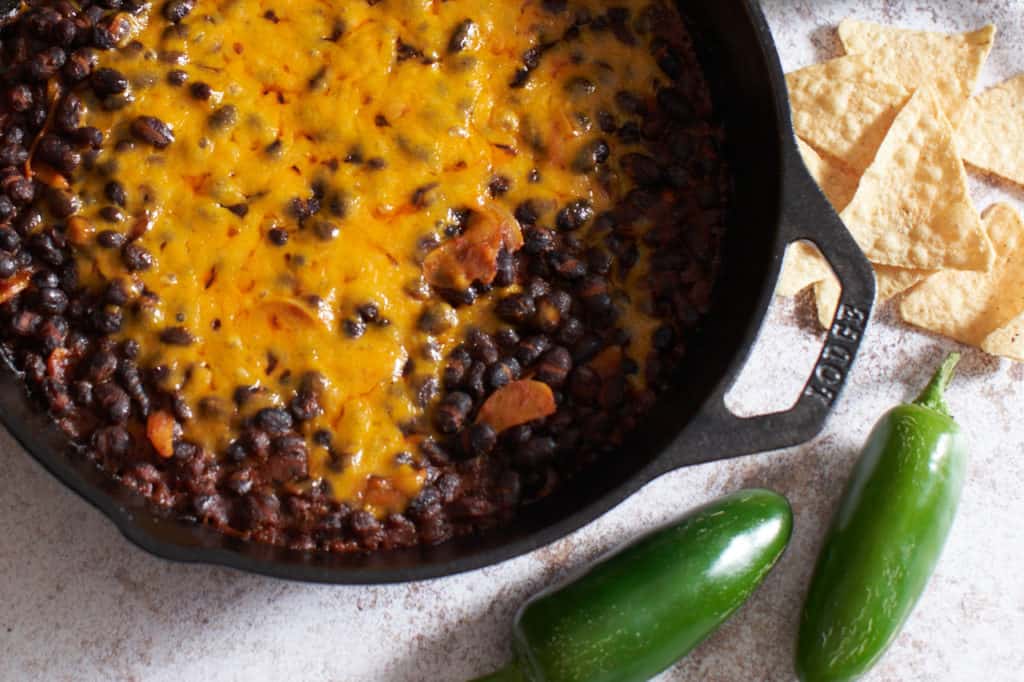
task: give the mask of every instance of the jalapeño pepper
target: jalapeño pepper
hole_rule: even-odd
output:
[[[519,611],[514,627],[515,663],[478,681],[578,682],[638,682],[649,679],[694,648],[739,608],[772,568],[788,543],[792,528],[792,512],[786,499],[767,490],[744,490],[697,509],[676,522],[599,561],[576,578],[537,595]]]
[[[944,400],[943,391],[952,376],[960,355],[951,353],[915,403],[902,405],[888,412],[878,421],[854,470],[821,551],[801,618],[796,660],[797,675],[805,682],[854,680],[873,666],[895,638],[920,596],[936,564],[954,518],[964,479],[967,455],[965,441]]]

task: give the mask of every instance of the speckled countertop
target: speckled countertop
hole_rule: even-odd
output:
[[[270,679],[391,682],[460,680],[493,669],[508,656],[507,632],[513,611],[529,593],[594,555],[697,504],[745,486],[769,486],[789,496],[796,513],[796,529],[790,549],[763,586],[731,622],[660,679],[711,682],[785,681],[793,679],[791,659],[800,602],[825,525],[860,444],[879,413],[912,393],[951,343],[901,327],[884,308],[871,328],[850,386],[821,438],[788,451],[686,469],[662,477],[592,525],[534,554],[474,573],[421,584],[375,588],[305,586],[247,575],[225,569],[174,564],[150,557],[127,543],[105,519],[54,481],[3,432],[0,443],[0,680],[221,681]],[[1024,367],[968,350],[949,400],[972,442],[973,458],[960,512],[939,568],[910,622],[869,681],[1020,680],[1024,671]],[[833,26],[847,14],[923,28],[965,30],[994,20],[1001,31],[983,77],[984,86],[1024,69],[1024,4],[1020,0],[898,1],[765,0],[765,7],[787,71],[836,54]],[[816,351],[812,309],[800,300],[775,305],[755,354],[731,399],[735,410],[747,412],[783,407],[794,398]],[[974,180],[979,209],[999,197],[1022,203],[1024,191]]]

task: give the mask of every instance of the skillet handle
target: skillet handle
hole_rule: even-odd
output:
[[[680,437],[682,447],[673,448],[678,454],[670,468],[784,448],[808,441],[820,432],[846,381],[861,343],[875,298],[875,281],[872,268],[855,241],[805,168],[791,137],[783,146],[783,248],[793,241],[806,240],[814,243],[830,263],[842,287],[838,308],[816,364],[796,403],[789,410],[746,418],[736,416],[725,407],[724,397],[739,371],[722,382],[706,405]]]

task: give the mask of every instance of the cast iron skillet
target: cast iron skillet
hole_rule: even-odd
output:
[[[818,434],[844,383],[862,338],[875,295],[872,269],[802,164],[792,136],[785,85],[773,40],[756,0],[684,0],[679,3],[694,35],[728,139],[725,153],[734,174],[734,188],[713,309],[680,372],[679,389],[663,397],[621,451],[602,460],[547,499],[525,508],[513,523],[478,537],[461,538],[438,546],[356,556],[305,553],[245,542],[155,512],[146,501],[104,477],[82,457],[68,456],[66,441],[53,425],[30,406],[14,371],[0,372],[0,418],[21,444],[49,471],[108,516],[131,542],[158,556],[179,561],[213,563],[286,579],[343,584],[391,583],[432,578],[479,568],[530,552],[585,525],[658,476],[676,468],[796,445]],[[738,418],[726,410],[722,398],[742,367],[768,307],[786,244],[808,239],[824,252],[842,283],[842,302],[819,358],[801,396],[790,410],[751,418]]]

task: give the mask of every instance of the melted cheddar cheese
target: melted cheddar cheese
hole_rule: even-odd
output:
[[[311,479],[327,482],[334,496],[381,513],[400,510],[421,485],[421,472],[405,457],[430,427],[416,389],[441,373],[443,358],[472,325],[492,332],[502,326],[492,313],[494,292],[453,311],[449,329],[424,328],[421,318],[439,300],[411,294],[423,289],[422,262],[430,246],[442,242],[461,214],[506,216],[523,199],[550,200],[552,207],[587,199],[597,213],[609,208],[631,188],[624,176],[579,172],[573,160],[600,136],[594,113],[615,108],[614,95],[625,88],[649,98],[663,78],[645,42],[629,45],[594,31],[560,43],[574,13],[548,13],[539,2],[400,0],[337,2],[310,0],[202,0],[182,24],[170,24],[155,12],[125,47],[102,55],[100,66],[118,70],[131,82],[127,95],[90,103],[86,123],[103,129],[111,142],[75,184],[94,231],[116,230],[150,250],[155,261],[149,270],[129,272],[118,252],[90,240],[77,248],[82,282],[97,290],[119,277],[138,298],[118,335],[141,343],[140,363],[161,369],[165,388],[179,392],[196,414],[183,425],[184,436],[218,453],[237,435],[239,423],[263,406],[287,406],[302,382],[315,377],[323,413],[300,426],[309,437]],[[643,259],[626,284],[635,291],[621,318],[634,334],[630,355],[642,362],[656,321],[644,310]],[[162,150],[132,138],[129,124],[140,115],[158,118],[171,128],[175,141]],[[124,221],[104,220],[105,186],[113,180],[125,187]],[[509,86],[529,49],[551,44],[522,87]],[[367,322],[364,334],[345,333],[361,305],[375,304],[386,324]],[[394,495],[366,497],[370,478],[386,479]],[[181,327],[192,337],[187,345],[160,341],[167,329]],[[487,188],[497,175],[510,179],[509,193],[494,199]],[[310,436],[321,429],[333,434],[332,454]],[[241,406],[233,401],[238,387],[250,387],[251,398]],[[188,82],[172,86],[167,73],[184,70]],[[623,0],[635,15],[648,3]],[[302,214],[312,198],[320,205],[314,215]],[[632,150],[615,140],[615,155]]]

